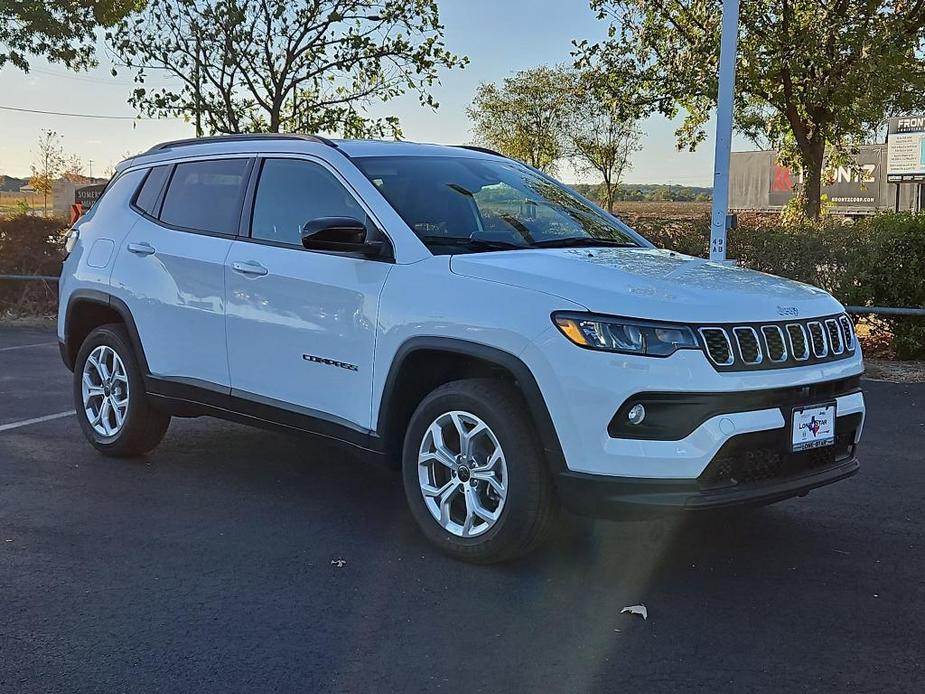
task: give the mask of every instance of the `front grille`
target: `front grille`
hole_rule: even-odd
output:
[[[838,463],[851,457],[854,452],[854,439],[860,420],[859,414],[839,418],[836,422],[836,439],[834,445],[794,453],[782,447],[781,440],[787,435],[785,429],[772,432],[761,432],[734,437],[727,442],[699,478],[701,486],[712,486],[731,483],[744,484],[778,479],[801,474]]]
[[[853,354],[857,346],[850,319],[843,314],[817,319],[776,323],[723,326],[719,325],[703,326],[698,327],[701,343],[715,368],[720,371],[784,368],[845,358]]]

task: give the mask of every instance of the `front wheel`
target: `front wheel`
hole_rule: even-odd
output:
[[[550,526],[554,507],[552,484],[533,427],[524,414],[524,403],[512,386],[502,382],[484,379],[454,381],[437,388],[422,401],[410,420],[403,450],[403,478],[406,495],[414,518],[430,541],[452,556],[472,562],[489,563],[508,560],[526,554],[543,540]]]
[[[116,323],[99,327],[92,331],[80,348],[74,370],[74,398],[81,427],[88,441],[103,454],[116,457],[140,456],[150,451],[161,441],[169,425],[170,417],[150,406],[137,360],[124,327]]]

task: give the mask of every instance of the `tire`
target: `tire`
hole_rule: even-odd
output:
[[[78,419],[88,441],[104,455],[115,457],[130,457],[143,456],[157,446],[164,436],[169,425],[170,417],[152,407],[146,393],[141,371],[126,330],[121,324],[109,324],[94,329],[80,347],[74,369],[73,390]],[[90,362],[92,356],[96,363],[102,362],[112,377],[108,382],[102,377],[100,369]],[[85,374],[88,374],[87,393],[94,393],[85,401]]]
[[[486,379],[470,379],[451,382],[437,388],[423,399],[410,419],[403,448],[402,469],[405,492],[413,517],[429,541],[449,555],[469,562],[486,564],[507,561],[527,554],[545,539],[552,524],[555,509],[553,487],[542,451],[530,420],[524,414],[525,406],[518,392],[505,382]],[[459,434],[460,423],[473,442],[470,458],[454,456],[465,447]],[[446,453],[438,455],[435,429],[439,429]]]

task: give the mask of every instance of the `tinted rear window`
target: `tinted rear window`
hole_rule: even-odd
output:
[[[134,204],[140,209],[151,216],[155,216],[155,205],[160,192],[169,169],[169,166],[160,166],[150,169],[139,191]]]
[[[177,165],[168,187],[159,218],[167,224],[200,231],[229,234],[235,233],[239,222],[245,175],[248,165],[248,159],[226,159],[183,163]]]

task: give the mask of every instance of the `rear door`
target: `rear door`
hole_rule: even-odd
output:
[[[224,302],[224,263],[239,226],[244,192],[253,159],[241,156],[190,161],[152,168],[132,204],[141,218],[124,241],[111,280],[114,294],[124,300],[131,310],[152,375],[185,381],[200,386],[226,389],[230,386],[225,337]]]
[[[301,246],[301,229],[308,220],[329,216],[348,216],[372,224],[365,208],[337,173],[319,161],[293,157],[265,158],[254,192],[249,236],[235,241],[226,261],[226,279],[228,348],[232,394],[359,430],[369,429],[373,362],[380,294],[391,267],[388,261],[306,250]]]

